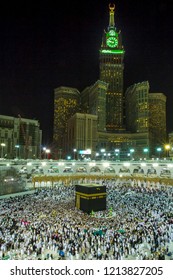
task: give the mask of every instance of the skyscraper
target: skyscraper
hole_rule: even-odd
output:
[[[149,105],[148,101],[149,97],[149,84],[148,80],[143,82],[132,85],[128,88],[127,89],[125,93],[125,99],[126,119],[126,126],[127,130],[132,132],[135,133],[139,133],[148,132],[149,126],[148,128],[149,118]]]
[[[127,130],[133,133],[143,133],[143,140],[148,138],[148,145],[150,152],[151,156],[157,153],[156,151],[157,147],[163,147],[166,142],[166,96],[162,93],[150,93],[149,90],[150,86],[148,81],[143,82],[132,85],[127,89],[125,94],[126,106],[125,105],[126,111],[126,124]]]
[[[153,154],[155,153],[157,148],[160,147],[165,147],[163,146],[167,143],[166,128],[166,96],[162,93],[150,93],[149,96],[149,121],[150,141],[150,148]]]
[[[81,99],[82,113],[84,113],[96,115],[98,116],[98,123],[97,128],[98,126],[98,131],[105,131],[106,123],[105,124],[106,118],[106,94],[108,86],[108,84],[102,81],[98,80],[91,86],[84,89],[81,93]]]
[[[116,148],[120,151],[119,158],[124,159],[128,158],[129,151],[133,148],[136,158],[142,158],[144,155],[144,151],[147,147],[148,155],[154,155],[154,148],[164,142],[166,131],[166,100],[164,94],[149,94],[149,82],[146,81],[132,85],[126,90],[126,94],[124,94],[124,56],[125,52],[122,43],[121,32],[116,30],[114,18],[115,10],[115,5],[109,4],[109,24],[107,30],[104,31],[99,52],[99,65],[100,73],[99,78],[92,86],[88,86],[80,93],[75,89],[64,87],[55,88],[55,99],[54,103],[55,107],[54,116],[54,140],[60,148],[64,150],[68,147],[68,152],[74,148],[79,150],[84,149],[92,149],[92,155],[96,154],[103,148],[114,158]]]
[[[79,92],[77,89],[69,87],[65,87],[61,86],[63,87],[59,87],[54,90],[54,123],[53,140],[55,145],[58,150],[63,150],[63,153],[66,152],[67,148],[66,138],[67,134],[67,121],[77,112],[79,112]],[[56,152],[55,151],[57,157],[57,150]]]
[[[108,83],[108,90],[106,96],[106,130],[111,132],[115,132],[124,129],[124,116],[123,111],[124,113],[123,82],[123,78],[124,66],[123,62],[124,56],[124,50],[122,45],[121,32],[116,30],[114,18],[115,5],[109,4],[109,25],[106,31],[104,30],[100,52],[100,80]]]
[[[91,150],[91,154],[95,153],[95,147],[96,149],[98,139],[97,138],[97,128],[98,130],[97,123],[98,125],[97,119],[98,119],[97,115],[76,113],[68,120],[68,151],[69,155],[75,149],[77,149],[78,153],[83,150]]]

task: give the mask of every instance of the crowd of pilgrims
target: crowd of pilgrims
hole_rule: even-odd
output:
[[[106,185],[107,196],[106,201],[107,206],[106,210],[88,214],[75,207],[75,185],[66,186],[62,184],[52,187],[54,188],[43,187],[36,189],[33,193],[6,197],[0,199],[0,259],[23,259],[27,260],[38,259],[43,260],[47,259],[84,260],[116,260],[137,259],[141,260],[152,259],[172,259],[173,237],[173,187],[169,185],[164,185],[159,183],[134,180],[117,179],[115,180],[106,180],[98,183]]]

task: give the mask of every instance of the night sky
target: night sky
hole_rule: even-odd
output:
[[[6,1],[0,4],[0,114],[17,117],[19,113],[24,118],[29,118],[39,120],[40,126],[43,131],[43,144],[48,145],[52,142],[53,122],[53,108],[54,88],[61,86],[75,87],[80,91],[96,82],[99,78],[99,51],[102,39],[103,30],[108,28],[109,20],[109,3],[115,3],[116,7],[115,18],[115,25],[122,33],[122,37],[125,53],[124,89],[133,84],[144,81],[149,81],[150,87],[150,92],[163,92],[167,97],[167,126],[168,132],[173,131],[173,115],[172,111],[173,97],[173,30],[172,26],[173,21],[171,12],[172,0],[121,0],[111,1],[103,0],[81,1],[79,5],[77,1],[47,1],[23,1],[23,3]]]

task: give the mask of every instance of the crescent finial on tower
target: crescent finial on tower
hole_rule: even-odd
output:
[[[111,4],[110,2],[109,7],[109,12],[110,16],[109,21],[109,27],[114,27],[115,26],[114,19],[115,5],[116,4]]]
[[[109,7],[109,9],[112,11],[116,10],[115,9],[115,4],[111,4],[110,2]]]

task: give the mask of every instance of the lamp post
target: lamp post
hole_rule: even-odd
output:
[[[170,146],[171,145],[167,144],[165,146],[166,153],[166,157],[169,157],[169,154]]]
[[[77,149],[73,149],[74,155],[74,161],[76,159],[76,155]]]
[[[162,150],[159,146],[157,149],[156,149],[159,154],[159,160],[160,158],[160,154]]]
[[[102,149],[100,150],[102,154],[102,160],[104,157],[105,149]]]
[[[143,151],[143,152],[147,154],[146,158],[148,158],[148,154],[149,150],[148,148],[144,148]]]
[[[19,151],[20,147],[19,145],[15,145],[16,151],[16,158],[20,158],[20,149]]]
[[[97,152],[96,151],[95,158],[97,161],[97,157],[98,158],[100,154]]]
[[[132,161],[132,156],[135,151],[132,147],[130,150],[130,155]]]
[[[1,158],[3,158],[4,152],[4,147],[7,145],[5,143],[1,143]]]
[[[130,161],[131,159],[131,154],[129,153],[127,153],[127,157],[130,157]]]
[[[46,158],[48,159],[48,155],[50,154],[50,149],[47,149],[45,150],[46,154]]]
[[[120,150],[119,149],[115,149],[115,154],[117,158],[118,156],[118,161],[120,157]]]

